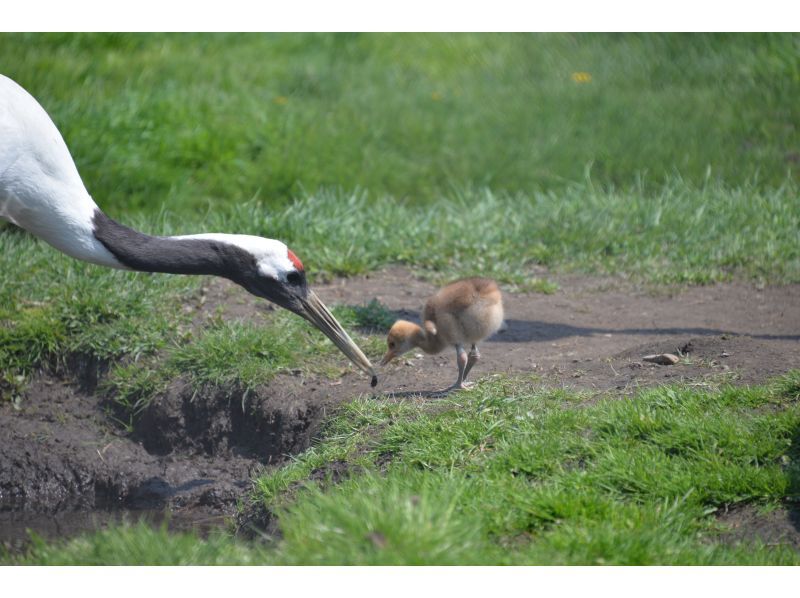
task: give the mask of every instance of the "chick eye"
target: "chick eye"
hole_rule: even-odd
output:
[[[393,342],[389,342],[388,345],[390,349],[393,349],[395,347],[395,343]]]
[[[300,285],[302,281],[301,275],[298,272],[294,271],[287,274],[287,282],[294,286]]]

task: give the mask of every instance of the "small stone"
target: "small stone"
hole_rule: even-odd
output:
[[[723,351],[720,356],[722,358],[726,358],[730,356],[730,354],[724,351]]]
[[[661,354],[656,354],[644,356],[641,360],[662,365],[673,365],[678,363],[679,359],[676,355],[667,353]]]
[[[385,547],[387,543],[386,537],[380,532],[374,531],[366,535],[367,539],[370,540],[374,547],[381,549]]]

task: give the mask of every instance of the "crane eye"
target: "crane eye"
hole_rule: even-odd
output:
[[[302,282],[302,276],[298,272],[294,271],[287,274],[287,282],[294,286],[299,286]]]

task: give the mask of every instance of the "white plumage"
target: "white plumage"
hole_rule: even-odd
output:
[[[0,74],[0,216],[29,231],[71,257],[105,266],[125,268],[92,234],[92,220],[97,206],[87,191],[62,136],[47,113],[29,93],[9,78]]]

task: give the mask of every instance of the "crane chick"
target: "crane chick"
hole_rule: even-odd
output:
[[[455,383],[443,392],[470,387],[465,380],[473,366],[481,358],[476,344],[494,334],[502,325],[504,316],[501,293],[495,281],[484,278],[467,278],[452,283],[444,287],[426,302],[423,312],[422,327],[409,321],[399,320],[392,325],[387,338],[388,349],[380,364],[384,365],[416,346],[429,354],[439,353],[448,346],[454,346],[456,350],[458,370],[458,377]],[[469,354],[465,349],[466,344],[471,346]]]

